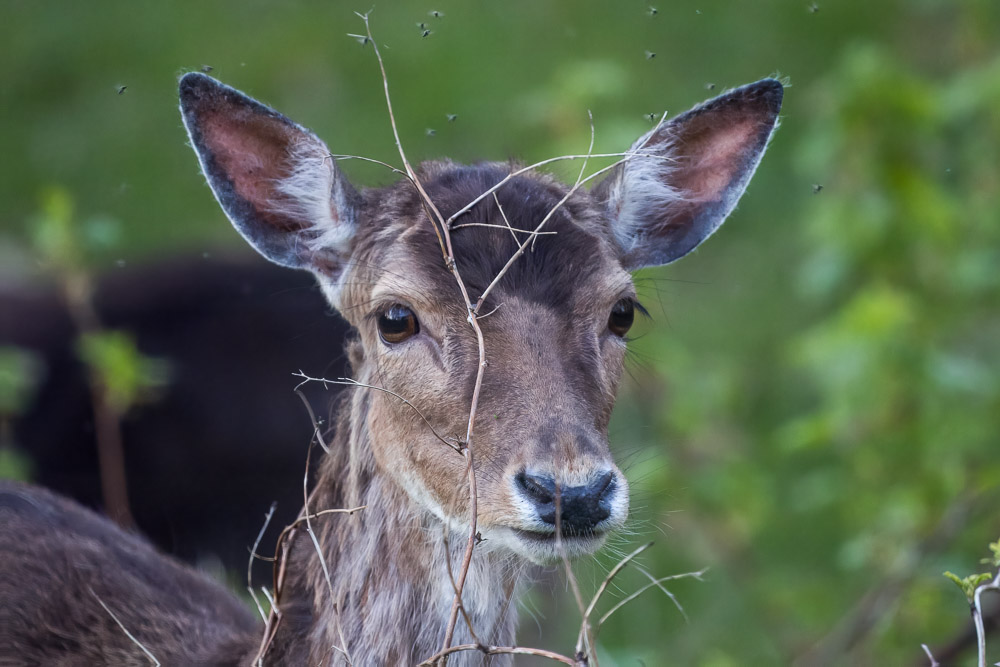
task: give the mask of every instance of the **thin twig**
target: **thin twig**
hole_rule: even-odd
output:
[[[529,230],[512,228],[508,225],[500,225],[488,223],[480,223],[463,223],[452,227],[452,231],[467,227],[483,227],[503,229],[509,229],[513,232],[522,233],[532,235],[555,235],[559,232],[552,231],[540,232],[536,232]],[[520,244],[520,240],[515,236],[515,240]]]
[[[649,542],[636,549],[618,562],[611,570],[602,582],[583,615],[581,622],[581,626],[576,647],[577,655],[581,652],[583,643],[585,636],[585,629],[589,623],[589,619],[600,599],[613,579],[635,558],[641,553],[653,545],[653,542]]]
[[[477,320],[481,320],[486,318],[490,316],[499,310],[504,304],[500,303],[490,311],[486,313],[481,315],[477,315]]]
[[[313,436],[316,441],[328,455],[330,450],[322,436],[321,430],[317,419],[310,403],[304,393],[299,390],[297,386],[293,391],[300,397],[307,411],[310,421],[313,426],[314,430]]]
[[[473,392],[463,453],[467,459],[470,504],[469,535],[456,587],[456,593],[445,635],[443,650],[449,648],[457,620],[460,602],[476,542],[478,511],[478,497],[472,443],[472,439],[483,376],[486,365],[484,338],[454,255],[448,226],[439,210],[426,192],[407,158],[401,142],[392,106],[385,66],[378,46],[372,35],[368,14],[357,14],[364,22],[367,34],[372,44],[382,77],[385,100],[396,145],[402,162],[411,182],[418,192],[426,209],[433,214],[431,221],[439,240],[446,265],[451,270],[462,295],[469,314],[467,319],[476,334],[479,353],[479,364]]]
[[[681,614],[686,623],[689,620],[683,607],[673,593],[657,582],[657,578],[653,576],[650,572],[640,565],[636,564],[636,569],[644,575],[670,599]],[[682,577],[693,576],[700,581],[702,577],[708,568],[705,568],[695,573],[687,575],[681,575]]]
[[[259,532],[252,547],[248,563],[247,574],[247,588],[263,620],[266,624],[267,618],[259,601],[255,593],[252,582],[252,569],[254,561],[257,555],[256,551],[276,509],[277,502],[273,502],[265,516],[264,523]]]
[[[611,153],[589,154],[566,155],[545,159],[513,171],[449,217],[446,222],[449,226],[458,218],[466,213],[486,197],[494,193],[511,180],[523,174],[555,162],[592,158],[623,158],[633,154],[633,151]],[[654,134],[666,118],[665,113],[650,136]],[[652,154],[645,155],[655,159],[668,159],[663,156]]]
[[[303,382],[299,383],[293,390],[298,393],[298,389],[309,382],[319,382],[327,389],[329,384],[351,386],[376,390],[386,393],[398,399],[413,410],[424,422],[438,440],[457,452],[462,453],[461,448],[447,440],[437,432],[423,413],[404,397],[386,388],[364,383],[350,378],[338,378],[334,380],[323,378],[315,378],[307,375],[300,370],[296,373],[292,373],[293,376],[303,378]],[[329,452],[328,448],[324,445],[324,449]],[[310,408],[310,415],[313,413]]]
[[[578,583],[565,550],[562,539],[561,492],[560,485],[555,484],[555,547],[561,558],[566,575],[583,621],[581,627],[586,643],[586,654],[592,658],[594,667],[599,667],[593,645],[593,638],[590,631],[589,620],[585,615],[585,607]]]
[[[560,200],[547,214],[533,231],[539,233],[541,229],[573,194],[582,186],[597,176],[609,171],[631,159],[635,154],[629,156],[592,174],[581,180],[563,196]],[[486,288],[477,301],[473,312],[477,313],[484,303],[487,296],[493,290],[517,259],[522,256],[526,248],[537,236],[531,236],[522,243],[490,284]]]
[[[306,525],[306,531],[310,538],[320,561],[321,566],[328,588],[332,604],[335,608],[338,630],[343,647],[334,647],[343,653],[349,665],[353,664],[342,629],[340,621],[339,608],[336,599],[328,566],[321,546],[312,528],[309,503],[308,483],[312,442],[307,451],[307,456],[303,481],[304,507],[303,511]]]
[[[583,159],[583,163],[576,180],[569,194],[573,193],[580,187],[583,178],[593,150],[595,139],[595,129],[592,112],[588,109],[588,115],[590,131],[590,140],[588,148],[587,156]],[[537,235],[532,240],[531,250],[534,251],[537,240]],[[560,201],[555,208],[558,208],[564,202]],[[552,215],[554,211],[550,211],[546,218]],[[536,230],[536,235],[541,233]]]
[[[450,541],[448,535],[448,528],[445,524],[443,538],[445,549],[445,563],[448,577],[456,597],[454,598],[458,603],[460,613],[461,613],[472,638],[477,644],[481,643],[474,628],[470,617],[465,607],[460,594],[451,563],[450,552]],[[454,497],[452,503],[454,505]]]
[[[262,586],[261,591],[266,599],[267,599],[272,608],[275,606],[274,598],[266,586]]]
[[[367,509],[368,505],[364,505],[351,508],[341,508],[320,510],[307,515],[300,516],[282,530],[277,542],[279,547],[301,523],[307,523],[307,519],[312,520],[326,515],[341,514],[345,514],[350,515],[362,510]],[[278,562],[279,557],[271,558],[258,555],[257,559],[270,562]]]
[[[629,602],[635,599],[647,590],[654,587],[658,587],[680,608],[674,595],[662,586],[663,583],[668,581],[685,578],[694,578],[700,580],[706,570],[703,570],[651,579],[650,583],[646,584],[628,596],[622,599],[600,618],[597,624],[597,632],[599,632],[603,624],[617,611]],[[680,612],[684,613],[682,607]]]
[[[92,588],[88,587],[89,591],[98,602],[111,617],[124,633],[149,659],[155,667],[160,667],[160,663],[150,650],[145,647],[136,637],[132,635],[129,631],[119,619],[103,601]]]
[[[336,154],[328,153],[324,158],[324,160],[331,159],[335,161],[339,161],[353,159],[376,164],[384,167],[397,174],[407,176],[406,172],[388,163],[375,159],[356,155],[342,154]]]
[[[480,644],[463,644],[450,647],[440,651],[431,657],[418,664],[418,667],[428,667],[451,654],[464,651],[479,651],[486,655],[512,654],[531,655],[570,665],[578,665],[577,661],[561,654],[541,649],[518,647],[485,646]]]
[[[977,635],[978,657],[978,663],[979,667],[986,667],[986,635],[984,627],[981,600],[982,593],[989,591],[1000,591],[1000,570],[997,575],[991,582],[980,585],[975,589],[973,603],[971,607],[971,611],[975,626]]]

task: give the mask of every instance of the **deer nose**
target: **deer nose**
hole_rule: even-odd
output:
[[[579,486],[558,486],[552,476],[530,474],[525,471],[518,473],[514,479],[520,493],[534,505],[540,519],[551,526],[556,526],[556,501],[558,495],[560,530],[563,535],[574,536],[593,530],[596,525],[611,515],[611,501],[616,486],[613,472],[609,470],[600,474],[590,483]]]

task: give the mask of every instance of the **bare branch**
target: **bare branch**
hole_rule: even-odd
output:
[[[975,590],[971,611],[976,629],[978,652],[978,663],[979,667],[986,667],[986,634],[984,629],[981,596],[984,592],[991,591],[1000,591],[1000,570],[992,581],[978,586]]]
[[[586,642],[586,655],[590,656],[593,661],[594,667],[598,667],[597,657],[595,652],[589,623],[580,589],[562,541],[561,490],[560,486],[555,484],[555,546],[563,563],[565,572],[582,620],[581,631]],[[581,647],[577,646],[577,656],[580,652]]]
[[[459,610],[474,641],[479,645],[480,641],[476,633],[471,620],[463,603],[454,574],[449,555],[450,548],[448,534],[448,527],[446,525],[444,529],[443,539],[445,547],[445,563],[448,577],[455,595],[455,600],[459,606]],[[454,497],[451,502],[454,504]]]
[[[303,510],[306,530],[315,548],[329,591],[331,602],[335,607],[338,630],[342,647],[333,647],[344,654],[349,666],[353,664],[341,626],[339,607],[332,583],[331,577],[324,553],[311,525],[311,516],[309,508],[308,480],[310,467],[309,463],[312,447],[312,441],[308,449],[303,482],[304,506]]]
[[[338,378],[334,380],[323,378],[310,377],[300,370],[296,373],[292,373],[293,376],[303,378],[303,382],[299,383],[293,390],[298,393],[298,389],[309,382],[319,382],[327,389],[329,384],[351,386],[376,390],[386,393],[400,400],[414,411],[424,422],[438,440],[457,452],[462,453],[461,448],[447,440],[437,432],[423,413],[404,397],[392,391],[385,388],[360,382],[350,378]],[[320,441],[326,451],[330,452],[325,444]],[[310,408],[310,416],[313,413]]]
[[[930,667],[940,667],[939,663],[937,662],[928,646],[925,644],[921,644],[921,647],[927,656],[930,661]]]
[[[275,602],[274,598],[266,586],[262,586],[261,591],[266,599],[267,599],[272,608],[276,607],[275,606]]]
[[[343,154],[330,154],[325,155],[324,160],[329,159],[336,161],[348,160],[353,159],[376,164],[384,167],[395,173],[403,176],[409,178],[408,174],[404,171],[390,164],[383,161],[362,156]]]
[[[644,575],[666,595],[670,599],[681,614],[686,622],[689,620],[685,611],[675,595],[659,583],[655,583],[658,581],[650,572],[640,565],[636,564],[636,569]],[[681,578],[691,576],[701,581],[701,578],[708,568],[704,568],[697,572],[678,576],[677,578]]]
[[[252,582],[252,571],[253,563],[256,557],[256,552],[262,538],[272,518],[278,502],[273,502],[265,516],[264,523],[259,532],[252,546],[247,571],[247,588],[258,610],[263,621],[267,622],[267,618],[255,593]]]
[[[447,219],[446,223],[450,225],[458,218],[466,213],[486,197],[492,194],[516,177],[546,165],[561,161],[596,158],[626,158],[633,154],[639,154],[632,151],[610,153],[566,155],[545,159],[513,171],[483,193],[474,199]],[[651,133],[650,137],[658,130],[666,118],[666,112]],[[670,159],[657,155],[650,154],[646,156],[655,159]]]
[[[319,425],[319,423],[309,402],[306,396],[296,387],[294,391],[301,399],[306,409],[314,429],[313,437],[327,454],[329,454],[330,450],[323,438]]]
[[[514,232],[515,231],[506,215],[506,214],[495,191],[493,194],[493,198],[505,224],[506,228],[510,230],[515,243],[520,244],[520,240]],[[532,234],[535,232],[526,231],[525,233]],[[466,225],[457,225],[455,228],[461,227]],[[476,223],[468,223],[472,225]]]
[[[147,656],[153,665],[160,667],[160,663],[150,650],[145,647],[136,637],[132,635],[129,631],[119,619],[103,601],[92,588],[88,587],[90,592],[93,596],[115,622],[129,639]]]
[[[487,223],[465,223],[456,225],[451,229],[454,230],[466,227],[484,227],[504,229],[511,229],[512,232],[522,233],[532,235],[556,235],[558,232],[553,231],[537,232],[530,230],[510,228],[510,225],[499,225]],[[520,240],[515,236],[515,240],[520,244]]]
[[[580,186],[592,153],[595,139],[595,129],[592,112],[588,109],[588,115],[590,130],[590,141],[587,154],[583,161],[580,171],[574,185],[571,189],[569,194],[575,192]],[[537,235],[532,241],[531,249],[534,251]],[[565,198],[554,207],[557,208],[561,206]],[[546,219],[552,215],[553,211],[550,211]],[[536,230],[536,234],[541,233]]]
[[[464,651],[479,651],[486,655],[512,654],[531,655],[570,665],[578,665],[577,661],[561,654],[541,649],[518,647],[508,647],[486,646],[478,644],[464,644],[447,648],[420,663],[417,667],[428,667],[435,664],[440,660],[451,654]]]
[[[598,588],[583,615],[576,648],[576,654],[581,652],[586,634],[585,630],[589,624],[589,620],[597,604],[611,582],[628,564],[641,553],[653,545],[653,542],[649,542],[636,549],[618,562],[609,572]]]
[[[498,311],[504,304],[500,303],[494,308],[488,312],[484,314],[477,316],[477,320],[481,320],[486,318]]]
[[[522,243],[494,279],[487,287],[477,301],[473,311],[477,313],[488,295],[496,286],[514,263],[524,252],[528,245],[534,241],[541,229],[572,195],[582,186],[594,178],[626,162],[640,153],[629,153],[626,157],[604,168],[577,182],[547,214],[534,230],[535,234]]]
[[[700,580],[706,570],[703,570],[658,578],[651,578],[651,581],[617,603],[607,612],[601,617],[597,624],[597,632],[599,632],[602,625],[617,611],[628,603],[640,596],[642,593],[651,588],[656,587],[660,588],[674,603],[680,610],[682,614],[684,613],[674,595],[661,585],[665,582],[685,578],[694,578]]]

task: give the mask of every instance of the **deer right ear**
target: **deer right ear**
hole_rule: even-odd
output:
[[[355,231],[360,197],[339,171],[325,144],[313,134],[272,109],[201,73],[189,73],[181,78],[179,88],[181,113],[193,147],[209,184],[221,206],[240,234],[267,259],[287,267],[308,269],[334,282],[341,276],[349,258]]]
[[[688,254],[718,228],[734,208],[761,159],[776,125],[783,94],[782,84],[773,79],[766,79],[723,94],[692,109],[653,130],[634,144],[627,155],[627,161],[617,167],[594,191],[595,196],[605,203],[623,267],[630,271],[647,266],[668,264]]]

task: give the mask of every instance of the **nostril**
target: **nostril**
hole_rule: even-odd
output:
[[[592,530],[611,515],[611,506],[617,487],[614,471],[600,473],[585,485],[564,487],[557,486],[554,477],[547,475],[535,475],[522,471],[514,476],[515,484],[522,497],[532,503],[538,519],[547,524],[554,526],[558,523],[564,536],[584,534]]]
[[[599,500],[604,498],[608,493],[613,491],[612,483],[614,480],[614,476],[612,472],[608,471],[594,482],[591,486],[592,492]]]
[[[541,505],[552,503],[554,499],[554,482],[552,478],[529,475],[524,470],[516,475],[515,480],[520,490],[532,500]]]

